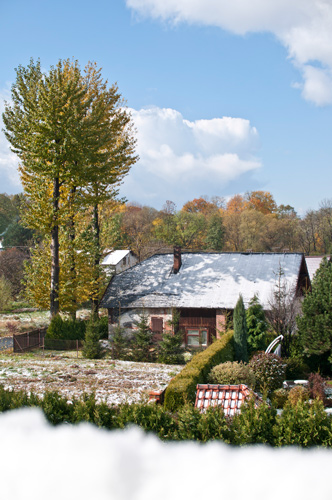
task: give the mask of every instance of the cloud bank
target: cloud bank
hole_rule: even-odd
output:
[[[219,442],[212,442],[203,445],[194,442],[176,443],[163,443],[154,436],[144,434],[138,427],[120,431],[109,431],[98,429],[90,424],[51,426],[45,420],[41,410],[29,408],[11,411],[0,415],[1,464],[1,498],[8,500],[49,500],[68,499],[91,500],[175,500],[211,498],[221,498],[267,500],[293,499],[310,500],[317,498],[329,498],[331,488],[329,480],[332,450],[316,449],[302,451],[296,448],[272,449],[266,446],[249,446],[242,448],[231,447]]]
[[[261,163],[256,153],[259,147],[259,137],[256,128],[252,126],[248,120],[228,117],[191,121],[185,119],[180,112],[173,109],[155,108],[137,110],[130,110],[137,132],[137,149],[140,159],[137,165],[133,167],[125,182],[124,193],[129,199],[144,198],[146,203],[171,198],[175,201],[185,202],[206,192],[216,192],[230,182],[235,180],[244,174],[255,170],[261,167]]]
[[[126,5],[141,15],[176,23],[183,22],[216,26],[238,35],[256,32],[271,32],[286,47],[289,57],[302,74],[303,80],[298,86],[301,90],[303,98],[320,106],[332,104],[332,0],[250,0],[204,0],[130,0],[126,0]]]
[[[9,92],[3,90],[0,94],[0,192],[7,192],[8,194],[22,192],[17,166],[18,168],[18,159],[16,155],[11,152],[8,141],[6,139],[2,131],[3,127],[2,114],[4,110],[4,100],[10,100]]]

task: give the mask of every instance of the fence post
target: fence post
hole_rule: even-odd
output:
[[[78,340],[76,340],[77,356],[77,360],[78,358]]]

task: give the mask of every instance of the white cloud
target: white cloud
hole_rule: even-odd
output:
[[[330,90],[332,79],[331,75],[332,67],[332,0],[250,0],[203,0],[148,0],[126,0],[126,5],[140,14],[174,22],[185,22],[216,26],[239,35],[243,35],[250,32],[272,32],[288,50],[289,56],[302,73],[304,81],[302,96],[318,105],[332,104],[332,96]],[[317,86],[317,73],[315,69],[317,63],[321,66],[319,84]]]
[[[0,192],[6,192],[9,194],[15,192],[20,192],[22,189],[20,182],[18,171],[18,159],[16,155],[11,152],[8,141],[6,139],[2,131],[3,127],[2,114],[4,110],[4,100],[9,100],[9,92],[5,90],[0,93]]]
[[[175,201],[179,194],[183,194],[182,202],[206,192],[213,190],[212,194],[216,193],[219,188],[238,178],[243,174],[260,168],[261,164],[256,155],[259,144],[258,131],[245,119],[228,117],[191,121],[185,119],[178,111],[171,109],[163,109],[155,107],[138,111],[131,109],[131,114],[137,130],[138,152],[141,161],[132,169],[129,178],[125,182],[124,194],[131,200],[138,196],[145,196],[145,203],[149,200],[164,200],[171,198]]]
[[[193,442],[163,443],[154,436],[145,434],[138,428],[116,431],[107,431],[96,428],[90,424],[51,426],[46,422],[40,410],[34,409],[22,409],[0,414],[1,466],[1,498],[11,500],[55,500],[62,499],[97,500],[174,500],[210,498],[224,498],[266,500],[294,499],[309,500],[316,498],[329,498],[331,490],[329,479],[332,450],[314,449],[302,451],[296,448],[273,449],[267,446],[232,447],[215,441],[203,445]]]

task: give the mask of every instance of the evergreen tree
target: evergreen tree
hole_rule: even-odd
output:
[[[159,351],[158,360],[160,363],[171,364],[184,364],[183,332],[179,331],[179,325],[180,313],[174,309],[172,312],[172,320],[168,322],[172,329],[171,331],[164,331],[162,336],[162,340],[159,345]]]
[[[250,300],[248,308],[246,312],[246,317],[248,336],[247,340],[249,353],[260,350],[264,350],[266,346],[266,335],[268,326],[265,318],[265,314],[262,306],[259,302],[258,298],[255,294],[254,297]]]
[[[234,328],[234,337],[235,357],[236,361],[248,362],[247,332],[246,313],[241,293],[238,300],[234,312],[233,320]]]
[[[98,324],[92,319],[89,322],[86,329],[85,338],[83,346],[82,354],[84,358],[91,359],[100,359],[103,355],[103,351],[99,341],[100,340]]]
[[[151,359],[150,350],[152,346],[152,333],[149,327],[148,322],[148,317],[144,311],[143,312],[137,325],[138,329],[135,333],[135,337],[133,343],[133,351],[134,357],[136,361],[148,361]]]
[[[124,356],[124,351],[126,346],[128,342],[124,335],[125,331],[123,327],[121,326],[120,321],[119,321],[117,325],[114,329],[112,336],[112,354],[114,359],[122,359]]]
[[[298,333],[303,349],[304,355],[316,355],[320,356],[326,354],[330,355],[331,360],[332,346],[332,265],[331,261],[325,258],[317,271],[314,279],[312,283],[312,290],[306,294],[302,303],[302,315],[297,318]]]

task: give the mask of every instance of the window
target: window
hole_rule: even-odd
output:
[[[196,329],[187,329],[187,345],[190,346],[194,347],[198,347],[201,345],[206,346],[207,344],[208,333],[207,329],[198,328]]]
[[[151,317],[151,328],[152,332],[157,333],[162,333],[163,331],[163,318],[155,317]]]

